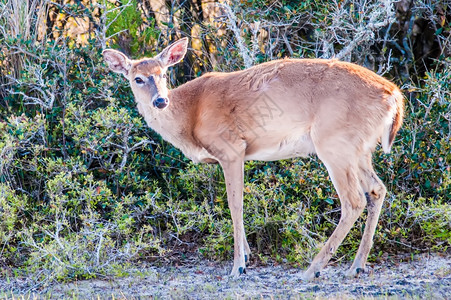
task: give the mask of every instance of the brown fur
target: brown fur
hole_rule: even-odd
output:
[[[329,260],[364,209],[368,204],[368,218],[361,244],[349,274],[355,276],[364,266],[372,243],[372,239],[386,191],[385,187],[375,173],[371,164],[371,154],[380,139],[385,152],[389,151],[403,118],[403,97],[398,88],[391,82],[360,66],[335,60],[303,59],[287,59],[268,62],[245,70],[229,73],[210,73],[169,91],[160,75],[165,73],[168,66],[177,63],[185,53],[187,40],[181,40],[168,47],[157,58],[132,61],[113,50],[105,50],[104,55],[113,70],[122,73],[129,79],[140,111],[149,125],[165,139],[178,147],[195,162],[218,162],[224,170],[229,205],[233,219],[235,247],[232,275],[238,276],[245,267],[244,257],[251,252],[245,237],[243,221],[243,165],[245,160],[275,160],[301,156],[316,153],[326,166],[342,203],[342,213],[340,221],[336,229],[304,275],[305,280],[315,277]],[[170,102],[164,110],[151,106],[155,98],[167,97]],[[138,84],[134,81],[136,77],[143,78],[147,84]]]

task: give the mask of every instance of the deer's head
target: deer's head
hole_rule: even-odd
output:
[[[138,60],[134,60],[130,59],[125,55],[117,50],[107,49],[103,51],[103,56],[112,71],[123,74],[129,81],[133,92],[137,100],[142,103],[150,102],[155,109],[165,109],[169,104],[168,92],[166,76],[167,68],[181,61],[187,50],[188,38],[183,38],[170,45],[159,54],[153,58],[146,58]]]

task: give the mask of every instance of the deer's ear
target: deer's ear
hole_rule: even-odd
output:
[[[131,68],[132,64],[130,60],[127,56],[120,52],[116,50],[111,49],[107,49],[102,52],[104,59],[107,63],[110,69],[115,72],[117,73],[121,73],[125,76],[127,77]]]
[[[187,50],[188,42],[188,37],[187,39],[186,37],[179,40],[165,48],[157,57],[160,60],[164,67],[168,67],[173,65],[181,61],[185,55]]]

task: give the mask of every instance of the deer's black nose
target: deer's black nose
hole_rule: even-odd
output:
[[[163,109],[167,107],[169,103],[169,99],[165,98],[157,98],[153,103],[154,107],[158,108],[159,109]]]

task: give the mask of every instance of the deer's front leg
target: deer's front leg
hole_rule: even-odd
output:
[[[234,236],[234,263],[231,275],[237,277],[241,274],[245,273],[245,258],[246,246],[244,242],[245,240],[245,236],[243,218],[243,200],[244,160],[238,160],[221,163],[225,177],[227,196],[233,224]]]

